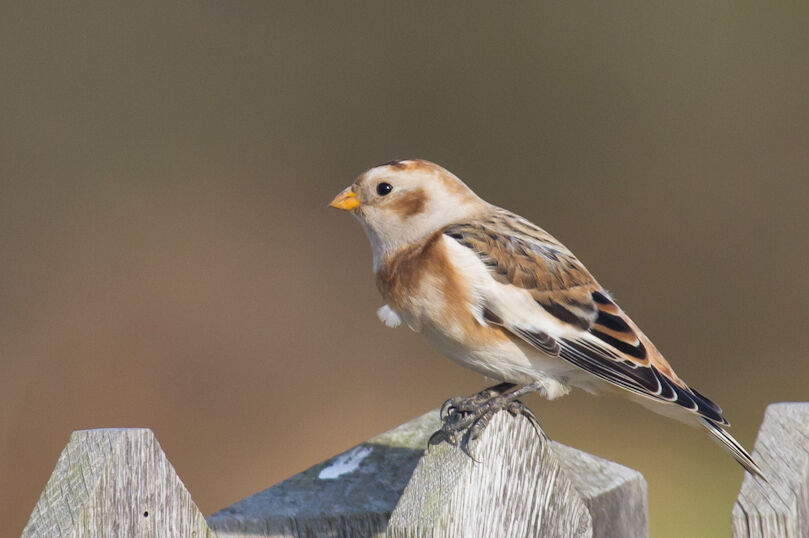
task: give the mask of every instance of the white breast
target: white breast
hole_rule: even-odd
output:
[[[440,319],[420,324],[420,333],[441,353],[458,363],[494,379],[522,384],[544,380],[550,399],[569,392],[566,381],[572,375],[578,375],[578,369],[557,357],[552,357],[534,348],[515,337],[485,345],[472,346],[458,329],[447,325],[447,320]],[[519,322],[522,326],[561,335],[566,330],[536,303],[526,291],[497,282],[476,254],[445,235],[443,240],[455,273],[465,279],[466,285],[471,291],[467,306],[481,325],[487,324],[483,317],[484,304],[509,323]]]

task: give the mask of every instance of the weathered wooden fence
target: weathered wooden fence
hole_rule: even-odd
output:
[[[437,411],[432,411],[275,485],[204,518],[149,429],[100,429],[73,432],[23,532],[23,537],[106,537],[110,536],[255,538],[260,537],[354,537],[377,536],[408,537],[540,536],[555,537],[648,537],[646,482],[638,472],[551,441],[538,434],[526,419],[499,412],[473,447],[474,460],[446,442],[424,451],[429,435],[439,427]],[[782,403],[769,405],[753,453],[769,480],[768,484],[746,475],[731,517],[733,537],[809,537],[809,403]]]

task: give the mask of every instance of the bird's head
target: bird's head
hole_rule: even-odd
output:
[[[336,208],[349,211],[356,216],[362,225],[372,245],[375,267],[383,259],[404,247],[413,244],[446,226],[483,212],[489,205],[481,199],[459,179],[447,170],[435,164],[424,160],[413,159],[389,162],[373,168],[360,175],[358,179],[334,198],[330,205]]]

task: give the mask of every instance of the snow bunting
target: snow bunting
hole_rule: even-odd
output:
[[[761,471],[746,450],[723,428],[728,425],[719,406],[680,379],[659,351],[580,262],[563,244],[528,220],[484,201],[453,174],[430,161],[414,160],[393,161],[370,169],[333,199],[331,206],[354,213],[371,242],[376,283],[386,303],[378,312],[379,318],[391,328],[404,322],[453,361],[503,382],[469,399],[452,399],[446,404],[450,412],[462,417],[448,428],[474,425],[487,413],[516,404],[516,397],[534,390],[551,399],[562,396],[575,386],[593,393],[614,388],[658,412],[703,426],[746,470],[761,477]]]

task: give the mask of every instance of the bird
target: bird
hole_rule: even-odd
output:
[[[494,412],[523,405],[516,398],[533,391],[551,400],[563,396],[574,387],[593,393],[620,393],[656,412],[702,428],[753,475],[767,480],[749,452],[724,429],[730,425],[719,405],[689,386],[677,375],[663,355],[569,249],[543,229],[515,213],[486,202],[450,171],[422,158],[389,161],[366,171],[332,200],[329,206],[350,212],[357,218],[371,245],[376,285],[385,303],[377,312],[379,319],[390,328],[404,323],[450,360],[501,382],[473,396],[451,398],[442,408],[445,435],[455,435],[460,429],[484,426]]]

